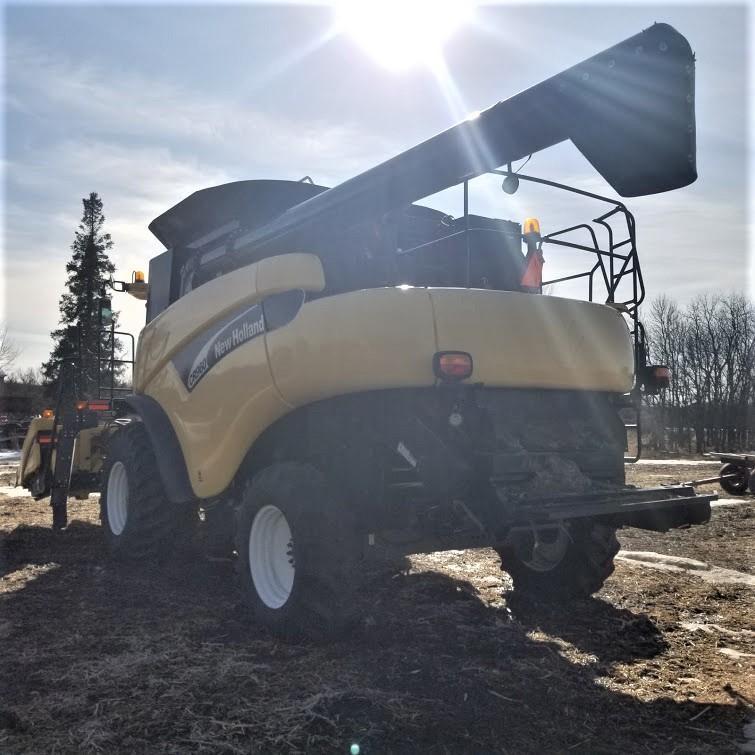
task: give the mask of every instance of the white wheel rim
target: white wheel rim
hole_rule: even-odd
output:
[[[556,539],[552,542],[541,540],[537,531],[534,533],[535,541],[531,550],[529,559],[523,559],[525,565],[533,571],[544,572],[548,572],[560,564],[567,552],[571,539],[569,533],[563,525],[558,528]]]
[[[107,487],[107,509],[108,525],[112,533],[117,536],[122,533],[126,525],[128,509],[128,480],[126,468],[122,462],[118,461],[111,466]]]
[[[281,608],[288,600],[292,591],[295,573],[295,566],[293,558],[293,544],[290,527],[283,512],[274,505],[266,505],[257,512],[252,523],[249,537],[248,552],[250,573],[258,596],[267,607],[274,609]]]

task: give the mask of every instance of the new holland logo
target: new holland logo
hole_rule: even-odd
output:
[[[215,341],[213,347],[216,360],[220,358],[241,344],[260,334],[264,331],[264,320],[261,315],[258,321],[250,322],[245,321],[238,327],[234,327],[231,333],[228,337]]]
[[[174,362],[188,390],[192,391],[210,370],[221,360],[237,348],[265,332],[265,323],[261,305],[255,305],[225,323],[218,331],[207,340],[194,341],[182,354],[178,355]]]

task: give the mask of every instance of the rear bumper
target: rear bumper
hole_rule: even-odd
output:
[[[618,526],[628,526],[657,531],[664,531],[683,526],[703,524],[709,521],[711,512],[710,502],[717,499],[716,495],[697,495],[692,486],[679,486],[638,489],[628,488],[618,491],[543,498],[524,501],[504,514],[503,526],[542,526],[554,522],[572,519],[591,518]]]
[[[462,530],[408,537],[401,543],[383,533],[371,534],[365,554],[367,558],[384,558],[425,552],[486,547],[494,547],[505,540],[513,530],[549,527],[565,521],[585,519],[617,527],[627,526],[660,532],[675,528],[706,523],[710,518],[710,501],[717,499],[716,495],[696,495],[691,485],[659,488],[618,490],[610,493],[600,493],[525,500],[515,505],[501,501],[483,511],[478,510],[480,517],[473,520],[477,526]],[[460,504],[471,520],[475,515],[467,505]]]

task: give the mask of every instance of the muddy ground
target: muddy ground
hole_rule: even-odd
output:
[[[666,534],[622,531],[622,548],[685,557],[739,572],[732,582],[705,581],[702,570],[662,570],[637,561],[618,560],[616,571],[599,595],[560,612],[520,602],[506,592],[510,584],[491,550],[455,552],[413,558],[411,571],[375,574],[361,596],[363,624],[349,639],[328,646],[282,645],[249,622],[238,601],[231,565],[186,558],[164,567],[118,567],[106,558],[99,530],[97,500],[71,503],[72,525],[62,534],[51,533],[48,504],[0,494],[0,753],[95,752],[245,753],[303,751],[345,753],[356,743],[363,753],[416,752],[533,753],[556,752],[738,753],[755,701],[755,589],[742,583],[755,572],[755,506],[750,498],[738,505],[716,507],[710,525]],[[717,467],[658,464],[632,467],[631,482],[645,484],[699,478]],[[9,484],[10,467],[0,468],[0,486]]]

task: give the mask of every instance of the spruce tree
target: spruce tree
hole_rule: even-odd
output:
[[[66,291],[60,298],[60,327],[51,333],[55,344],[49,359],[41,368],[46,381],[50,385],[56,381],[59,373],[61,360],[75,354],[78,358],[76,372],[78,384],[77,391],[80,398],[96,398],[99,375],[105,384],[109,377],[108,364],[99,365],[98,360],[98,340],[103,356],[109,354],[110,336],[101,330],[99,319],[99,299],[104,286],[116,268],[107,255],[113,244],[110,234],[102,232],[105,219],[103,212],[103,203],[95,191],[87,197],[82,199],[84,212],[71,247],[73,254],[66,266],[68,277],[66,281]],[[73,340],[70,326],[78,327],[78,338]],[[114,321],[117,325],[117,314],[113,313]]]

